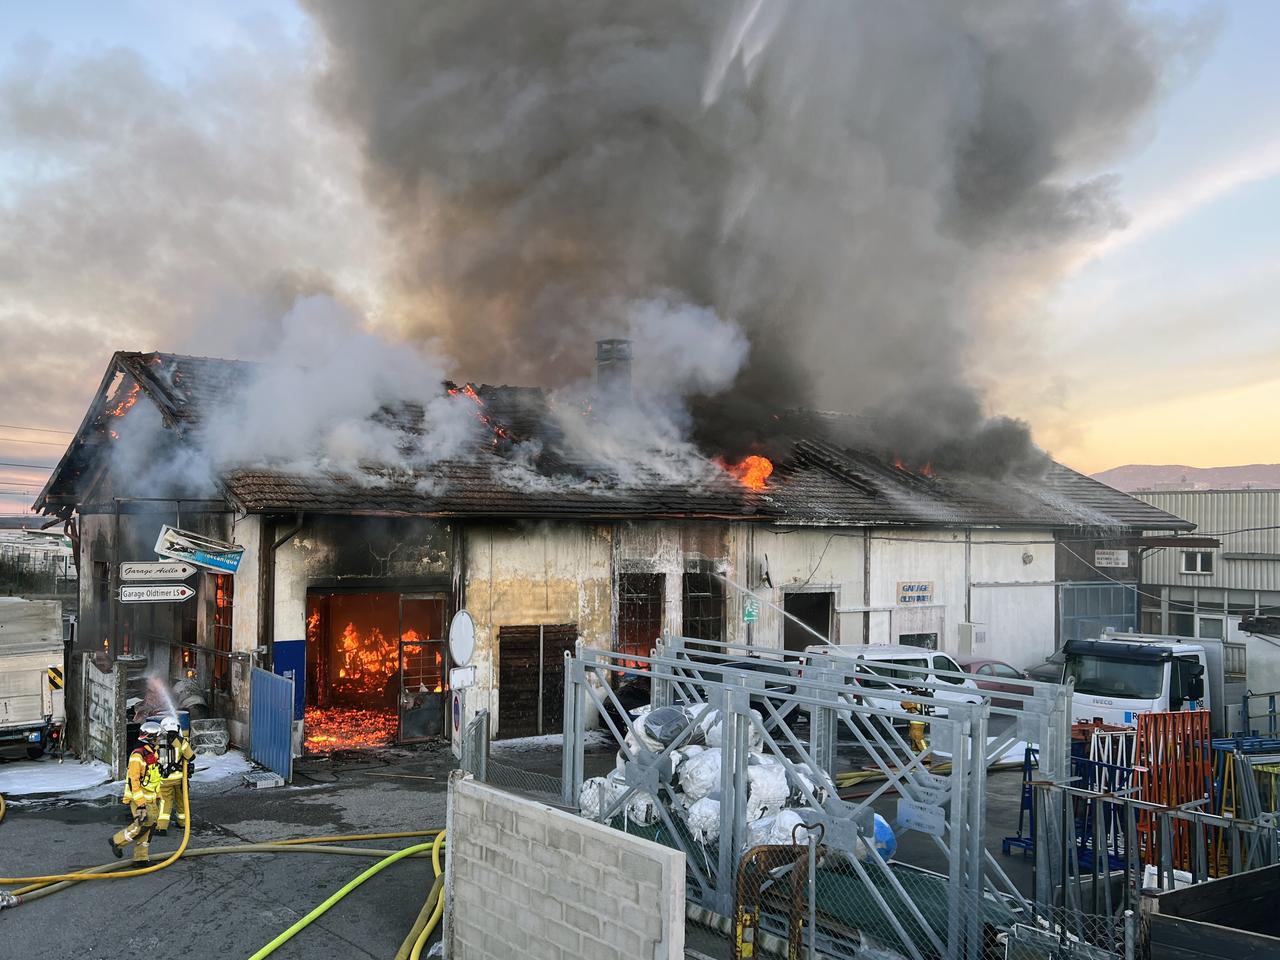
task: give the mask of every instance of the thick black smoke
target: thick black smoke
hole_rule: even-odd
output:
[[[753,348],[732,390],[701,411],[697,434],[737,453],[781,410],[801,405],[877,414],[882,444],[910,455],[998,468],[1023,461],[1033,449],[1027,429],[1011,421],[990,422],[970,370],[986,339],[1010,329],[1021,305],[1058,275],[1074,244],[1122,225],[1103,166],[1129,144],[1173,69],[1193,50],[1194,32],[1120,0],[1051,2],[930,0],[904,4],[867,0],[645,0],[537,0],[443,3],[306,0],[328,43],[322,102],[363,141],[367,190],[396,243],[400,322],[408,332],[437,335],[471,378],[557,384],[588,373],[590,340],[626,327],[613,305],[657,297],[712,310],[745,329]]]

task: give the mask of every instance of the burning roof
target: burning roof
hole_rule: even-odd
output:
[[[571,449],[550,413],[548,394],[538,388],[445,384],[474,403],[480,438],[468,455],[409,470],[400,464],[367,464],[359,476],[327,471],[298,472],[262,464],[226,469],[218,479],[228,499],[249,512],[297,511],[396,515],[589,518],[738,518],[799,525],[868,525],[1053,527],[1120,527],[1169,530],[1190,529],[1193,525],[1053,462],[1038,476],[990,477],[903,463],[828,442],[820,414],[788,414],[787,432],[792,439],[784,455],[770,459],[756,455],[712,471],[701,483],[673,482],[659,464],[622,483],[604,464],[588,461]],[[254,367],[244,362],[161,354],[118,353],[93,405],[36,506],[46,513],[68,514],[82,499],[96,459],[111,442],[103,434],[113,408],[144,395],[159,408],[164,424],[181,437],[189,436],[214,407],[229,402]],[[382,421],[408,433],[422,430],[422,408],[407,405],[378,413]],[[122,397],[122,377],[138,387]]]

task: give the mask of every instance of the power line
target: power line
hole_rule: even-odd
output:
[[[74,435],[73,431],[60,430],[48,428],[42,428],[0,423],[0,429],[14,429],[35,432],[69,435],[70,436]]]
[[[15,437],[0,436],[0,442],[9,442],[25,444],[33,444],[46,445],[60,447],[65,447],[67,443],[60,441],[44,441]]]
[[[52,471],[56,465],[48,464],[49,465],[9,462],[0,461],[0,467],[7,467],[31,469],[35,469],[48,471]]]

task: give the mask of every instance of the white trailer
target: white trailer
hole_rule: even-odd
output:
[[[65,660],[60,602],[0,597],[0,752],[9,753],[23,751],[33,759],[61,744],[65,720]]]

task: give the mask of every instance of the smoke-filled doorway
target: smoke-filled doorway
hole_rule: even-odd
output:
[[[409,597],[390,592],[341,594],[313,593],[307,596],[307,668],[304,751],[314,753],[384,746],[402,740],[402,720],[409,719],[408,739],[421,739],[425,734],[422,718],[436,709],[442,722],[446,672],[443,638],[446,600],[439,597]]]

